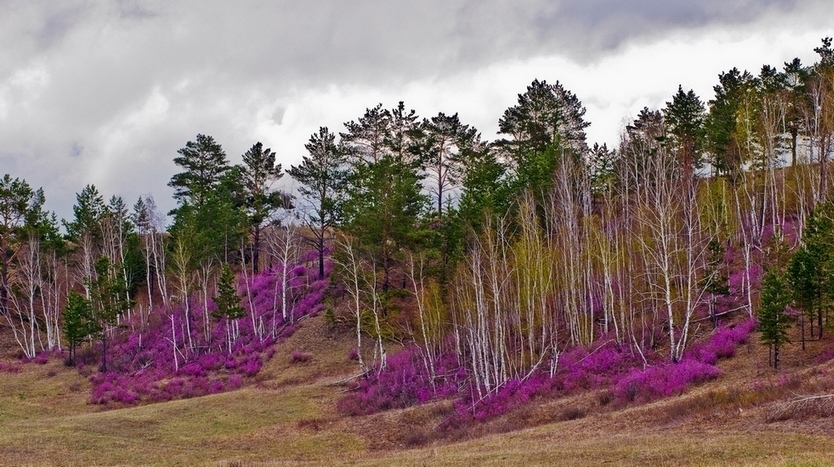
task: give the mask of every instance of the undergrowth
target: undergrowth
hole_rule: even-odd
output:
[[[656,353],[641,354],[631,347],[609,341],[589,347],[576,347],[560,354],[557,369],[552,376],[548,371],[537,370],[521,378],[515,378],[479,397],[459,356],[448,353],[437,359],[435,377],[429,377],[424,357],[418,346],[411,346],[389,358],[384,370],[370,373],[347,395],[338,402],[338,409],[346,415],[366,415],[389,409],[407,407],[440,398],[454,398],[454,409],[439,425],[439,430],[453,432],[475,423],[486,421],[522,407],[537,398],[555,398],[588,390],[601,390],[600,403],[622,405],[646,402],[682,393],[690,386],[719,377],[722,373],[715,365],[720,359],[733,357],[737,347],[747,341],[757,324],[752,320],[733,327],[719,327],[704,341],[693,344],[679,362],[669,362]],[[563,419],[581,418],[585,414],[578,410],[558,415]]]
[[[238,291],[247,314],[235,323],[211,315],[216,306],[209,300],[206,308],[192,296],[188,305],[180,304],[169,309],[157,308],[147,323],[125,323],[121,329],[131,327],[136,330],[119,336],[108,350],[108,371],[90,376],[93,385],[91,401],[96,404],[118,403],[127,405],[145,401],[151,402],[193,397],[236,389],[259,372],[264,362],[274,356],[274,346],[293,334],[303,317],[319,312],[327,281],[316,278],[314,269],[309,271],[303,263],[291,267],[286,311],[281,308],[281,264],[238,283]],[[78,365],[80,370],[92,362],[82,360]],[[96,357],[91,351],[87,359]]]

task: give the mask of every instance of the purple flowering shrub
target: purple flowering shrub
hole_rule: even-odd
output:
[[[427,371],[420,348],[415,345],[411,345],[397,353],[388,357],[385,369],[381,371],[373,370],[364,375],[352,392],[337,402],[337,408],[341,413],[349,415],[365,415],[396,408],[402,408],[425,402],[437,397],[448,397],[458,393],[458,386],[466,377],[466,370],[459,365],[456,356],[451,353],[447,353],[441,356],[434,362],[435,378],[431,378]]]
[[[816,363],[820,364],[825,363],[833,359],[834,359],[834,346],[826,351],[818,355],[815,359]]]
[[[646,402],[660,398],[683,393],[688,386],[716,378],[721,375],[721,370],[714,366],[719,359],[734,357],[736,347],[746,342],[756,327],[756,320],[749,320],[732,328],[722,327],[716,330],[708,340],[694,344],[689,348],[680,362],[667,362],[642,369],[633,369],[617,380],[611,389],[615,398],[621,402]]]
[[[242,386],[244,378],[251,378],[259,372],[264,362],[274,355],[274,345],[292,335],[301,317],[318,313],[327,284],[326,279],[316,279],[317,268],[308,269],[304,264],[292,266],[287,294],[282,295],[281,264],[239,282],[238,291],[247,314],[236,323],[235,337],[231,339],[230,322],[210,316],[216,307],[210,300],[206,308],[198,297],[190,297],[188,310],[183,303],[165,309],[161,306],[155,310],[147,325],[127,334],[114,338],[108,352],[107,373],[92,375],[93,388],[91,402],[101,404],[112,403],[132,404],[144,401],[160,401],[198,396],[236,389]]]
[[[298,349],[296,349],[291,352],[290,359],[291,363],[304,363],[309,361],[313,357],[308,353],[304,352]]]
[[[693,344],[679,363],[668,362],[658,353],[644,353],[647,360],[645,367],[643,359],[635,349],[609,341],[589,347],[576,347],[560,354],[557,371],[551,376],[548,371],[538,369],[522,378],[511,379],[499,387],[489,390],[482,388],[480,396],[472,385],[466,369],[458,361],[458,356],[450,352],[444,355],[436,365],[438,374],[444,376],[435,381],[436,386],[432,388],[418,347],[411,346],[390,357],[386,368],[380,372],[372,372],[358,383],[356,390],[339,401],[336,406],[343,414],[364,415],[395,408],[401,408],[425,402],[438,397],[457,397],[454,403],[455,411],[441,424],[440,429],[446,430],[489,419],[508,412],[538,397],[556,397],[582,390],[605,389],[619,403],[644,402],[681,393],[691,386],[717,377],[722,373],[715,365],[719,359],[733,357],[737,346],[747,342],[757,323],[751,320],[732,327],[719,327],[707,340]]]
[[[551,377],[547,371],[537,370],[522,379],[514,378],[480,399],[474,391],[455,402],[455,412],[441,426],[442,430],[464,425],[472,421],[482,421],[501,415],[527,403],[535,397],[558,396],[573,393],[579,390],[586,390],[607,388],[621,375],[642,364],[642,360],[637,352],[627,346],[616,345],[610,341],[602,344],[598,343],[589,348],[577,347],[560,354],[557,372]]]
[[[20,370],[20,365],[18,364],[8,364],[1,362],[0,363],[0,372],[11,373],[18,373]]]
[[[734,271],[730,274],[728,283],[732,293],[739,294],[744,290],[748,272],[746,269],[742,268],[741,269]],[[751,285],[754,289],[759,287],[763,274],[763,268],[757,264],[751,264],[749,268],[749,273]]]
[[[665,363],[641,369],[634,369],[622,376],[612,389],[613,394],[618,401],[625,402],[647,402],[659,398],[683,393],[688,386],[719,377],[722,371],[712,365],[695,360],[686,358],[677,363]]]

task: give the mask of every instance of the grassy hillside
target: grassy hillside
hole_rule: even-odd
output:
[[[340,417],[334,407],[346,388],[338,382],[354,374],[357,364],[347,358],[353,343],[350,334],[331,329],[321,316],[307,320],[245,388],[227,393],[126,408],[103,407],[89,404],[90,384],[84,374],[55,359],[43,365],[16,363],[9,354],[4,356],[0,388],[0,465],[273,465],[292,464],[331,465],[337,462],[356,465],[504,465],[508,464],[615,465],[830,465],[834,444],[834,420],[828,399],[787,404],[798,396],[832,392],[834,364],[820,361],[819,355],[832,344],[829,339],[810,342],[804,353],[795,344],[786,350],[783,371],[775,373],[767,367],[767,349],[753,340],[733,358],[720,363],[724,375],[683,394],[645,405],[616,407],[606,402],[603,391],[577,394],[556,400],[543,399],[474,427],[440,436],[433,429],[452,404],[442,402],[363,417]],[[308,362],[292,363],[291,353],[297,349],[312,356]]]

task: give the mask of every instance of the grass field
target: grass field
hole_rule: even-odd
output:
[[[794,347],[786,352],[785,373],[775,374],[765,366],[766,350],[754,344],[723,365],[725,376],[679,396],[644,406],[617,408],[605,406],[591,393],[554,401],[543,400],[451,439],[419,438],[419,433],[431,433],[445,406],[441,404],[352,418],[340,418],[333,407],[345,388],[332,383],[352,374],[355,364],[346,358],[352,342],[349,335],[329,332],[320,317],[313,319],[282,346],[254,382],[237,391],[203,397],[132,407],[107,409],[89,404],[89,384],[85,376],[55,360],[43,365],[25,364],[18,373],[0,372],[0,465],[549,465],[834,465],[834,421],[822,414],[768,418],[776,406],[797,395],[830,390],[831,364],[814,365],[812,355],[831,343],[813,343],[804,354]],[[292,364],[288,355],[295,348],[312,354],[308,363]],[[559,416],[569,407],[574,417]]]

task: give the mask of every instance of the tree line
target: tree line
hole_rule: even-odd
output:
[[[91,184],[78,193],[71,220],[60,222],[44,208],[45,193],[8,174],[0,180],[0,310],[26,357],[98,339],[106,362],[107,340],[132,313],[149,319],[155,308],[200,301],[204,314],[219,297],[230,323],[241,317],[229,293],[229,264],[241,274],[254,274],[274,262],[299,256],[303,244],[316,251],[320,277],[328,260],[334,261],[330,318],[354,326],[364,372],[362,337],[371,337],[373,362],[385,364],[385,339],[418,341],[429,368],[432,357],[453,347],[482,391],[546,365],[555,367],[563,350],[609,337],[640,352],[663,347],[673,362],[682,358],[694,322],[704,313],[715,323],[725,297],[735,294],[749,315],[756,314],[761,269],[799,277],[800,266],[774,260],[778,246],[812,248],[809,218],[828,196],[834,120],[834,55],[829,37],[816,50],[820,60],[807,67],[795,58],[780,70],[766,64],[756,75],[735,69],[719,74],[714,97],[706,102],[681,86],[662,109],[643,109],[623,133],[617,149],[587,142],[583,103],[560,83],[534,80],[499,120],[500,139],[489,142],[455,113],[422,118],[402,102],[390,109],[376,104],[336,133],[325,126],[310,136],[302,162],[284,171],[271,150],[256,142],[234,166],[212,136],[199,134],[180,149],[174,161],[181,171],[169,180],[177,203],[168,226],[149,195],[130,207],[117,195],[106,200]],[[297,197],[279,190],[274,185],[286,173],[299,184]],[[796,300],[823,316],[817,291]],[[783,339],[778,331],[767,342],[778,347]],[[762,293],[765,303],[782,303]]]

